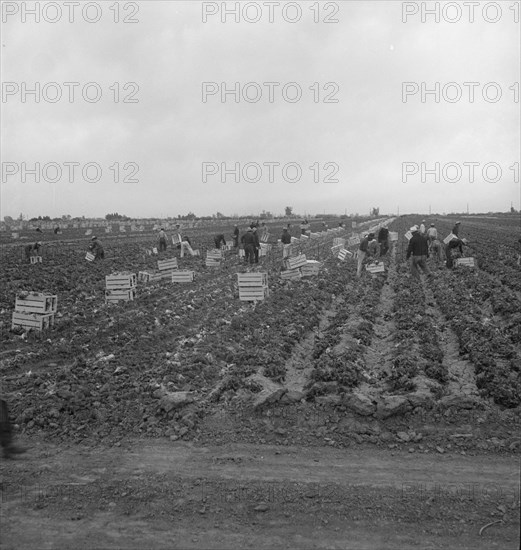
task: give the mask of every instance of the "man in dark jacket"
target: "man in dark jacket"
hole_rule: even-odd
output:
[[[99,260],[104,259],[104,249],[101,243],[97,238],[98,237],[94,236],[91,239],[91,243],[89,246],[89,251],[95,256],[95,260]]]
[[[218,249],[220,249],[222,244],[223,245],[226,246],[226,242],[225,239],[224,234],[219,234],[214,237],[215,248]]]
[[[27,260],[30,261],[31,256],[37,256],[39,255],[39,251],[41,247],[41,243],[39,242],[35,242],[37,243],[26,245],[25,248],[25,255]]]
[[[3,449],[3,458],[12,458],[12,454],[21,454],[27,451],[26,449],[14,445],[12,441],[12,429],[7,404],[3,399],[0,399],[0,444]]]
[[[457,221],[453,227],[452,229],[452,233],[457,236],[459,236],[459,234],[461,222]]]
[[[239,247],[239,229],[237,224],[234,224],[234,228],[232,236],[233,236],[234,249]]]
[[[380,248],[380,255],[381,257],[386,255],[389,249],[389,230],[385,227],[381,227],[378,233],[378,240],[377,238]]]
[[[256,240],[251,226],[243,236],[242,235],[241,241],[244,246],[245,256],[245,264],[253,264],[254,260],[255,252],[255,244]]]
[[[427,258],[429,254],[427,239],[419,232],[418,226],[414,226],[410,228],[412,236],[409,242],[406,256],[407,260],[412,256],[411,265],[411,274],[415,277],[419,277],[419,273],[418,266],[422,269],[426,275],[430,275],[430,273],[427,264]]]
[[[463,256],[463,247],[464,241],[458,238],[453,238],[446,246],[445,253],[446,251],[446,265],[449,269],[454,267],[454,258]],[[459,255],[457,254],[459,251]]]
[[[357,255],[358,262],[357,267],[357,277],[361,277],[362,269],[363,264],[366,257],[376,256],[377,247],[376,242],[374,237],[374,233],[366,234],[360,243]]]

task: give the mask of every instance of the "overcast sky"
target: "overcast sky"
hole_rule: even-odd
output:
[[[61,3],[3,2],[1,62],[3,89],[1,120],[2,159],[1,215],[100,216],[116,211],[133,217],[174,216],[192,211],[198,215],[271,212],[282,213],[288,204],[298,213],[366,213],[375,205],[384,213],[434,212],[469,211],[494,211],[520,207],[519,159],[520,155],[520,25],[514,21],[520,12],[508,8],[515,2],[501,2],[502,14],[476,6],[473,23],[466,8],[458,22],[455,8],[447,8],[437,24],[432,15],[421,21],[421,7],[435,4],[382,1],[295,2],[272,7],[272,24],[268,5],[252,2],[237,24],[231,14],[223,24],[220,12],[202,21],[203,10],[221,9],[221,2],[146,1],[120,4],[119,23],[115,23],[114,1],[94,2],[84,16],[77,6],[69,23],[69,7]],[[257,103],[211,93],[202,101],[203,82],[234,87],[236,82],[246,89],[252,101],[260,88],[262,95]],[[230,173],[221,181],[221,163],[230,168],[256,162],[262,169],[259,182],[246,181],[242,173],[238,183]],[[102,172],[98,182],[86,182],[81,172],[87,163],[97,163]],[[421,84],[432,90],[439,82],[440,102],[429,94],[422,103]],[[440,162],[440,183],[427,173],[422,183],[421,168],[432,169]],[[40,83],[39,103],[33,94],[22,95],[23,87],[33,89]],[[282,166],[295,162],[303,171],[299,182],[289,181],[297,175],[295,164],[282,171]],[[282,87],[292,82],[302,87],[302,98],[292,103],[297,87]],[[40,23],[20,6],[40,9]],[[40,182],[28,171],[40,163]],[[266,82],[276,82],[272,104]],[[98,175],[93,164],[85,176],[94,180]],[[79,162],[70,183],[68,165]],[[205,183],[202,174],[203,163],[211,163]],[[115,182],[115,163],[119,163],[120,182]],[[63,169],[60,182],[54,167],[55,162]],[[253,163],[245,177],[256,179]],[[408,81],[409,96],[403,98],[403,83]],[[288,22],[299,16],[294,4],[302,7],[300,21]],[[265,163],[273,163],[273,180]],[[70,89],[74,89],[74,102],[68,102]],[[474,103],[468,100],[473,81]],[[474,161],[474,182],[468,175]],[[101,100],[94,101],[96,90],[101,90]],[[66,87],[64,82],[77,82],[80,86]],[[52,103],[58,89],[63,98]],[[410,174],[404,179],[404,162]],[[93,102],[83,99],[83,89]],[[483,177],[483,166],[492,163]]]

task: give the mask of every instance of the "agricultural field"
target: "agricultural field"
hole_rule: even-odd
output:
[[[281,222],[269,224],[271,248],[254,268],[245,267],[235,250],[226,250],[220,267],[206,267],[204,259],[216,233],[231,234],[231,225],[192,228],[185,232],[201,256],[181,256],[172,246],[158,256],[147,253],[155,245],[155,233],[99,236],[105,246],[105,261],[88,262],[84,259],[89,237],[74,234],[43,240],[42,263],[31,265],[24,260],[23,244],[10,242],[1,247],[0,318],[2,394],[8,399],[18,439],[32,448],[19,462],[2,461],[4,516],[13,526],[6,529],[7,547],[29,548],[37,533],[43,533],[44,548],[51,547],[54,536],[80,547],[139,548],[132,537],[150,523],[146,547],[170,548],[167,533],[174,522],[180,548],[300,547],[355,548],[517,548],[519,532],[519,487],[517,468],[520,447],[521,359],[521,281],[516,242],[521,236],[519,216],[461,217],[461,236],[469,240],[463,254],[474,257],[478,266],[449,268],[430,257],[430,276],[412,279],[406,259],[407,229],[422,218],[409,216],[364,222],[359,228],[321,232],[321,223],[310,229],[320,235],[294,244],[294,252],[321,263],[318,274],[295,280],[282,280]],[[399,236],[384,259],[385,272],[356,278],[356,259],[339,260],[332,240],[365,231],[381,221]],[[196,279],[191,283],[139,282],[135,301],[105,304],[105,276],[118,271],[157,271],[157,260],[177,257],[180,270],[194,270]],[[44,292],[59,297],[54,328],[40,333],[10,327],[15,301],[20,292]],[[260,302],[240,301],[236,274],[250,271],[268,273],[269,295]],[[451,231],[455,218],[428,217],[443,238]],[[35,499],[38,486],[74,488],[72,495],[49,489]],[[27,500],[16,495],[15,486],[29,487]],[[14,542],[13,533],[24,522],[22,539]]]

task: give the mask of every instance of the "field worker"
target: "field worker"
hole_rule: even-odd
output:
[[[309,221],[305,220],[300,224],[301,235],[306,235],[306,234],[308,227],[308,222]]]
[[[438,235],[437,230],[434,223],[431,223],[429,228],[427,229],[427,233],[426,233],[428,241],[430,243],[438,238]]]
[[[461,222],[457,221],[453,227],[452,229],[452,233],[457,236],[459,236],[459,234]]]
[[[218,249],[220,249],[222,244],[223,245],[226,246],[226,242],[223,234],[219,234],[214,237],[215,248]]]
[[[420,234],[418,226],[414,226],[410,228],[412,236],[409,242],[406,257],[407,261],[412,255],[411,266],[411,272],[414,277],[419,277],[419,273],[418,266],[422,269],[426,275],[430,274],[426,261],[429,254],[428,246],[426,238]]]
[[[291,236],[287,227],[286,226],[283,230],[281,237],[281,242],[283,246],[283,259],[287,258],[289,256],[289,252],[291,243]]]
[[[158,234],[159,244],[159,251],[166,251],[167,249],[167,236],[165,232],[163,227],[161,227]]]
[[[233,240],[233,244],[234,248],[238,248],[239,246],[239,229],[237,224],[234,224],[234,229],[232,235]]]
[[[454,260],[455,258],[463,256],[463,245],[468,241],[457,238],[453,238],[446,246],[445,253],[446,251],[446,266],[450,269],[454,267]]]
[[[421,235],[424,235],[426,230],[425,224],[425,220],[422,220],[422,222],[419,227],[419,230],[418,230]]]
[[[261,239],[266,239],[268,234],[269,233],[268,228],[265,223],[266,222],[261,222]]]
[[[56,226],[54,230],[54,234],[58,234],[62,231],[60,231],[60,227],[58,226]]]
[[[89,251],[95,256],[95,260],[105,259],[104,258],[104,249],[101,242],[100,242],[95,235],[91,239],[91,243],[89,246]]]
[[[372,254],[376,254],[377,248],[377,244],[374,238],[374,233],[370,233],[365,235],[359,246],[358,253],[357,277],[361,277],[362,268],[365,258],[372,255]]]
[[[379,231],[377,240],[380,248],[380,257],[385,256],[389,249],[389,231],[386,227],[382,226]]]
[[[259,238],[257,232],[257,228],[253,228],[254,244],[254,263],[258,264],[259,262],[259,257],[260,243]]]
[[[443,249],[441,241],[436,238],[435,239],[430,241],[430,254],[433,255],[437,262],[441,260],[442,260],[442,249]]]
[[[246,233],[242,235],[241,241],[244,246],[245,256],[245,264],[253,264],[254,260],[255,252],[255,238],[253,232],[253,228],[249,227]]]
[[[39,251],[41,247],[41,242],[37,242],[33,244],[26,245],[24,249],[26,258],[29,262],[31,256],[35,256],[35,257],[39,255]]]
[[[12,428],[9,416],[9,413],[6,401],[0,398],[0,444],[3,450],[3,458],[12,458],[12,455],[26,453],[26,448],[19,447],[13,444],[12,437]]]

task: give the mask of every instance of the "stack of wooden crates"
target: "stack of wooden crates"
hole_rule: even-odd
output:
[[[32,329],[40,332],[53,326],[54,324],[54,317],[57,310],[57,296],[40,293],[24,293],[16,297],[15,306],[15,310],[12,317],[12,328],[19,326],[27,330]]]
[[[253,301],[264,300],[269,294],[267,273],[238,273],[239,299],[243,301]]]
[[[131,301],[135,299],[137,287],[137,279],[135,273],[122,272],[120,273],[115,273],[106,276],[106,289],[105,293],[106,303],[112,303],[120,301]]]

